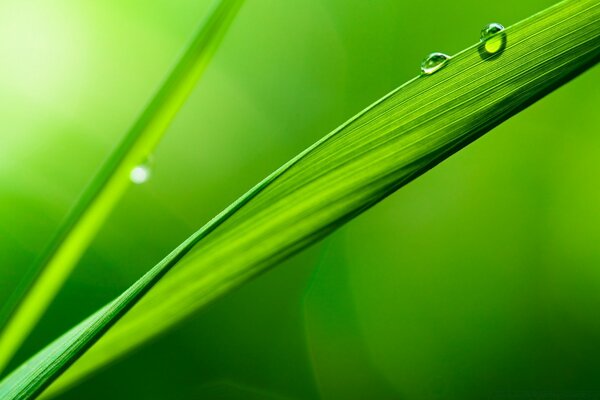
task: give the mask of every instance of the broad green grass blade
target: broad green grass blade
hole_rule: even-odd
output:
[[[475,45],[454,56],[445,67],[432,75],[417,77],[384,97],[306,150],[261,182],[187,240],[118,298],[48,346],[0,383],[0,397],[8,399],[29,398],[40,391],[91,347],[45,394],[51,397],[81,378],[179,322],[209,302],[326,235],[521,110],[600,61],[600,0],[568,0],[505,30],[508,45],[498,57],[481,57],[479,45]]]
[[[114,207],[130,185],[130,173],[137,165],[142,164],[151,153],[177,113],[191,93],[241,4],[241,0],[220,0],[202,23],[193,40],[155,96],[123,140],[103,166],[74,208],[39,263],[39,272],[25,294],[18,290],[11,304],[5,305],[5,309],[15,309],[0,337],[0,373],[2,371],[45,311]]]

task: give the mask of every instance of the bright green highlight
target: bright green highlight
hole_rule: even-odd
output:
[[[14,354],[39,320],[66,280],[108,216],[131,184],[130,175],[133,170],[147,159],[192,91],[209,62],[241,4],[241,0],[224,0],[217,3],[211,13],[202,23],[196,35],[174,69],[133,127],[102,168],[80,200],[55,239],[44,259],[41,272],[9,320],[0,338],[0,372],[4,369]]]
[[[499,51],[502,47],[503,40],[501,38],[497,37],[493,37],[485,42],[484,47],[485,45],[485,49],[488,53],[493,54]]]

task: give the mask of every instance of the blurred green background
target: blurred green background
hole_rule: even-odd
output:
[[[64,394],[64,399],[239,399],[435,399],[568,398],[600,398],[600,162],[600,75],[597,67],[510,120],[318,244],[215,303],[184,324]],[[478,1],[247,0],[198,87],[156,150],[151,180],[127,193],[16,360],[20,362],[123,290],[175,246],[263,177],[375,100],[417,74],[422,57],[435,50],[453,54],[477,41],[480,27],[492,21],[510,25],[554,3],[550,0],[487,2]],[[49,239],[96,170],[141,111],[189,39],[211,3],[206,0],[106,0],[98,3],[72,0],[0,0],[0,302],[4,302]]]

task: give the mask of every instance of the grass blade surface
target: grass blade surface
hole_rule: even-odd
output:
[[[202,24],[190,45],[160,89],[118,147],[104,165],[81,197],[38,264],[35,279],[25,292],[18,289],[9,304],[4,305],[5,315],[14,310],[0,336],[0,374],[56,295],[112,210],[130,185],[130,172],[149,156],[177,113],[191,93],[241,4],[241,0],[221,0]]]
[[[479,45],[472,46],[453,57],[445,67],[432,75],[415,78],[378,101],[273,173],[188,239],[118,298],[48,346],[0,383],[0,397],[10,399],[29,397],[51,382],[78,357],[91,347],[45,394],[54,395],[86,375],[179,322],[216,297],[230,290],[326,235],[502,122],[595,64],[600,60],[600,0],[568,0],[507,29],[507,47],[500,56],[484,59],[479,54]]]

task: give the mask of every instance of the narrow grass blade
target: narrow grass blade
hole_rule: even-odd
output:
[[[202,74],[241,4],[241,0],[219,0],[202,23],[199,30],[169,76],[124,139],[109,158],[81,197],[40,261],[37,275],[25,293],[18,292],[6,309],[15,309],[0,337],[0,373],[5,367],[47,308],[112,210],[129,186],[131,171],[148,157],[191,92]]]
[[[415,78],[382,98],[286,164],[252,189],[182,244],[118,298],[48,346],[0,383],[0,397],[10,399],[30,397],[46,386],[90,347],[89,351],[45,393],[49,396],[58,393],[87,374],[178,323],[216,297],[230,290],[326,235],[521,110],[600,61],[600,0],[568,0],[507,29],[507,46],[498,57],[481,57],[479,45],[475,45],[454,56],[444,68],[432,75]]]

